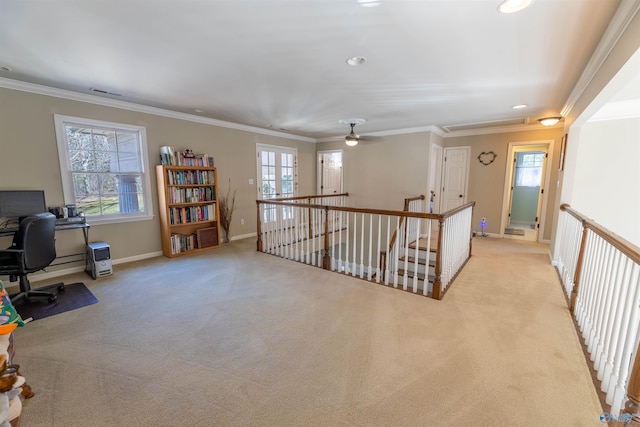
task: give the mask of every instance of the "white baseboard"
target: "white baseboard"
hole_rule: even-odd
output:
[[[250,233],[246,234],[237,236],[232,236],[231,241],[241,240],[244,239],[252,237],[257,237],[257,232],[252,232],[254,233]]]
[[[29,277],[30,282],[35,282],[53,279],[71,274],[80,273],[85,271],[85,265],[80,265],[78,266],[52,271],[46,271],[30,274]],[[160,251],[112,260],[112,265],[116,265],[162,256],[162,252]],[[7,278],[4,285],[11,286],[11,285]]]
[[[125,258],[121,258],[116,260],[112,260],[112,264],[115,265],[127,263],[146,259],[162,256],[162,251],[158,251],[156,252],[148,253]]]

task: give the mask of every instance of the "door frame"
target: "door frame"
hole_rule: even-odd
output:
[[[340,178],[340,189],[339,193],[344,193],[344,150],[340,149],[335,149],[333,150],[323,150],[317,152],[317,167],[316,190],[316,195],[322,195],[321,187],[323,182],[323,170],[322,155],[332,153],[340,153],[342,161],[342,169]]]
[[[426,211],[429,212],[431,194],[429,193],[432,189],[435,193],[433,210],[435,214],[440,212],[440,206],[442,190],[441,191],[442,183],[444,150],[442,146],[438,144],[432,143],[430,152],[429,165],[428,164],[429,177],[427,185],[426,197],[427,197]]]
[[[547,151],[547,156],[544,168],[544,176],[541,184],[542,196],[542,200],[538,207],[539,217],[537,232],[535,241],[539,242],[543,242],[543,238],[546,221],[546,213],[550,188],[551,168],[553,157],[552,155],[554,146],[554,140],[543,140],[539,141],[515,142],[510,142],[508,146],[508,155],[506,165],[501,220],[499,237],[512,237],[504,233],[510,208],[511,188],[513,180],[513,165],[515,158],[515,153],[525,151]],[[540,150],[535,149],[540,147]]]

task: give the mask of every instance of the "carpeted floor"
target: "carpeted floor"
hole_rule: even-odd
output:
[[[113,276],[93,281],[80,274],[65,279],[69,283],[83,280],[101,302],[29,324],[16,332],[16,360],[37,395],[24,403],[22,425],[30,426],[375,426],[598,426],[601,408],[557,278],[548,260],[548,246],[508,239],[475,238],[472,259],[441,302],[255,252],[255,240],[236,241],[210,253],[170,260],[163,258],[115,266]]]

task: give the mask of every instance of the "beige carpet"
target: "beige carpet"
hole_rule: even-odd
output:
[[[113,276],[94,281],[82,274],[67,277],[66,282],[85,281],[100,303],[31,323],[16,332],[16,359],[37,395],[24,403],[22,427],[47,426],[534,426],[597,426],[602,411],[555,273],[548,260],[547,246],[505,239],[474,238],[474,257],[441,302],[255,252],[254,239],[235,242],[211,253],[171,260],[163,258],[116,266]]]

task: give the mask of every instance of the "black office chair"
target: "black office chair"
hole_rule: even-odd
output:
[[[20,292],[10,297],[13,304],[24,299],[28,301],[33,297],[46,297],[51,303],[57,299],[57,291],[64,291],[64,283],[58,283],[34,290],[32,291],[27,274],[42,270],[51,264],[56,257],[55,242],[55,229],[56,219],[54,215],[48,212],[31,215],[21,220],[18,230],[14,236],[12,245],[8,249],[0,250],[0,275],[9,275],[11,283],[20,278]]]

